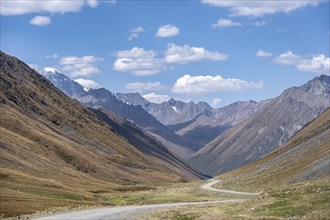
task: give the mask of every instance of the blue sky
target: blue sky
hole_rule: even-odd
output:
[[[170,97],[184,101],[206,101],[215,107],[220,107],[241,100],[261,100],[275,97],[288,87],[298,86],[321,74],[329,74],[329,1],[306,0],[302,1],[211,1],[207,0],[197,1],[100,1],[94,0],[56,1],[35,1],[1,0],[1,50],[20,59],[39,70],[49,66],[57,69],[88,88],[96,88],[101,86],[113,92],[139,92],[151,101],[159,102]]]

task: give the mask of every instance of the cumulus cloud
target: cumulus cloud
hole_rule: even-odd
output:
[[[35,16],[34,18],[30,20],[30,24],[38,26],[44,26],[50,24],[51,24],[51,18],[47,16]]]
[[[215,28],[231,27],[232,26],[242,26],[242,24],[238,22],[235,22],[231,20],[227,19],[220,19],[216,22],[218,23],[213,24],[212,27]]]
[[[172,25],[168,25],[170,24],[162,26],[159,27],[157,32],[156,35],[158,37],[166,38],[167,37],[172,37],[178,35],[180,33],[180,29],[179,28]]]
[[[113,69],[117,71],[124,72],[129,72],[139,76],[153,75],[158,73],[162,70],[166,69],[166,67],[163,63],[161,59],[157,58],[157,53],[152,50],[146,50],[142,48],[135,47],[130,50],[126,50],[114,52],[114,54],[117,58],[113,64]]]
[[[87,91],[92,88],[95,89],[101,88],[102,86],[94,81],[89,79],[80,78],[73,80],[83,86],[86,91]]]
[[[218,107],[220,104],[222,100],[221,98],[214,98],[212,101],[211,105],[214,107]]]
[[[171,99],[172,98],[166,95],[160,95],[154,93],[154,92],[152,93],[148,93],[150,94],[143,95],[143,99],[144,98],[150,102],[159,104],[167,101]]]
[[[130,34],[128,38],[129,41],[134,40],[132,39],[138,38],[139,34],[145,31],[144,30],[142,27],[138,27],[133,29],[132,29],[128,32],[130,32]]]
[[[155,82],[133,82],[129,83],[126,85],[126,89],[136,92],[142,93],[147,92],[155,91],[159,91],[165,88],[164,84],[163,86],[159,81]]]
[[[178,79],[172,88],[172,92],[177,93],[184,93],[192,95],[206,94],[227,91],[237,91],[245,89],[257,89],[262,88],[264,84],[261,82],[250,82],[239,79],[232,79],[230,78],[226,79],[219,75],[214,76],[206,75],[195,76],[191,76],[187,74],[182,77]]]
[[[62,57],[60,60],[60,64],[64,66],[63,67],[64,70],[69,72],[70,76],[74,78],[81,77],[90,77],[93,75],[100,73],[99,69],[96,65],[96,63],[103,60],[102,58],[91,56],[93,55],[86,55],[81,57],[72,56],[68,56]]]
[[[214,51],[209,51],[201,47],[191,47],[187,45],[182,46],[178,46],[174,44],[169,44],[166,51],[162,53],[151,50],[146,50],[143,48],[135,47],[130,50],[116,51],[112,54],[117,57],[113,64],[113,69],[117,71],[124,72],[129,72],[139,76],[153,75],[158,73],[164,70],[168,70],[174,67],[168,65],[175,63],[184,64],[206,60],[217,61],[222,61],[228,59],[228,55]],[[160,57],[159,54],[164,54],[164,57]]]
[[[169,44],[167,49],[165,53],[165,61],[168,63],[174,63],[185,64],[193,62],[201,61],[201,60],[222,61],[228,59],[228,55],[214,51],[209,51],[205,49],[202,47],[191,47],[187,45],[182,46],[178,46],[174,44]]]
[[[264,57],[268,57],[272,56],[272,53],[261,50],[259,50],[256,52],[256,56],[264,58]]]
[[[97,1],[91,0],[86,0],[64,1],[56,0],[50,1],[31,0],[27,1],[1,1],[1,15],[20,15],[32,13],[58,13],[73,12],[77,12],[81,10],[84,5],[87,5],[91,7],[95,7],[97,5]]]
[[[285,65],[291,65],[295,66],[298,70],[306,72],[311,72],[321,74],[325,74],[330,75],[330,58],[325,56],[324,54],[317,55],[312,57],[313,58],[305,58],[295,54],[291,51],[286,51],[275,58],[274,62],[277,63]]]
[[[322,2],[321,0],[308,0],[300,1],[302,0],[279,1],[260,1],[255,0],[249,1],[240,1],[226,0],[222,1],[210,0],[201,0],[202,3],[217,7],[228,8],[231,16],[245,16],[260,17],[269,14],[273,14],[282,12],[283,13],[288,13],[293,11],[297,9],[309,6],[315,6]]]

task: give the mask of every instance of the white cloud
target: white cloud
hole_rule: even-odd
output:
[[[187,45],[182,46],[178,46],[174,44],[169,44],[167,49],[165,53],[165,61],[168,63],[174,63],[185,64],[193,62],[201,61],[201,60],[222,61],[228,59],[228,55],[221,53],[213,51],[209,51],[205,49],[202,47],[191,47]]]
[[[156,35],[157,37],[161,37],[163,38],[168,37],[172,37],[178,35],[180,33],[180,29],[179,28],[168,24],[168,25],[161,26],[159,27],[157,32]]]
[[[64,70],[69,72],[71,77],[77,78],[78,77],[90,77],[93,75],[100,73],[100,71],[96,64],[98,61],[102,61],[104,59],[88,55],[86,55],[82,57],[69,56],[61,57],[60,64],[64,66],[63,67]]]
[[[192,95],[204,94],[221,92],[226,91],[236,91],[246,89],[257,89],[263,87],[263,82],[250,82],[239,79],[230,79],[232,78],[225,79],[219,75],[213,76],[207,75],[195,76],[185,75],[178,79],[172,88],[172,92],[177,93],[184,93]]]
[[[256,52],[256,56],[264,58],[264,57],[268,57],[272,56],[272,53],[261,50],[259,50]]]
[[[139,34],[145,31],[144,30],[143,28],[139,26],[139,27],[132,29],[128,32],[130,32],[130,34],[128,38],[129,41],[134,40],[132,39],[138,38]]]
[[[260,27],[264,26],[269,22],[263,21],[257,21],[252,24],[255,26]]]
[[[221,98],[214,98],[212,101],[211,105],[214,107],[218,107],[220,104],[222,100]]]
[[[209,51],[201,47],[190,47],[187,45],[182,46],[178,46],[174,44],[168,44],[167,50],[163,53],[165,57],[159,57],[159,53],[155,51],[151,50],[146,50],[143,48],[135,47],[130,50],[116,51],[112,53],[117,57],[113,64],[113,69],[117,71],[124,72],[129,72],[139,76],[153,75],[158,73],[164,70],[170,70],[174,67],[167,65],[171,63],[185,64],[205,60],[218,61],[222,61],[228,59],[228,55],[214,51]]]
[[[286,51],[275,58],[274,62],[277,63],[285,65],[291,65],[295,66],[298,70],[306,72],[310,72],[330,75],[330,58],[325,56],[324,54],[316,55],[309,59],[297,55],[290,51]]]
[[[201,0],[202,3],[217,7],[228,8],[231,16],[247,16],[260,17],[269,14],[273,14],[281,12],[284,13],[288,13],[297,9],[309,6],[315,6],[322,2],[321,0],[307,0],[301,1],[301,0],[279,1],[281,0],[273,1],[266,1],[259,0],[245,1],[223,0],[219,1],[215,0]]]
[[[55,59],[59,58],[59,55],[55,53],[51,54],[46,54],[45,58],[46,57],[47,58],[51,58]]]
[[[94,8],[99,4],[98,0],[87,0],[87,5],[93,8]]]
[[[78,83],[84,87],[84,89],[88,91],[88,90],[92,88],[95,89],[101,88],[102,86],[94,81],[89,79],[78,78],[78,79],[73,80]]]
[[[142,93],[144,92],[159,91],[165,88],[164,84],[163,86],[159,81],[155,82],[144,82],[146,83],[140,82],[133,82],[129,83],[126,85],[126,89],[136,92]]]
[[[29,67],[33,69],[37,72],[41,74],[43,70],[44,69],[39,66],[40,65],[34,64],[28,64]]]
[[[163,63],[161,59],[157,58],[157,53],[152,50],[146,50],[142,48],[135,47],[130,50],[127,50],[114,52],[114,54],[117,58],[113,64],[113,69],[117,71],[124,72],[129,72],[139,76],[153,75],[158,73],[162,70],[166,69],[166,67]]]
[[[95,7],[99,1],[95,0],[79,0],[69,1],[57,0],[47,1],[33,0],[25,1],[21,0],[17,1],[14,0],[10,1],[1,1],[0,7],[1,15],[20,15],[32,13],[60,13],[73,12],[77,12],[81,10],[83,6],[87,5],[91,7]]]
[[[227,19],[220,19],[216,22],[218,23],[213,24],[212,27],[215,28],[231,27],[232,26],[242,26],[242,24],[238,22],[235,22],[231,20]]]
[[[43,26],[46,25],[51,24],[51,20],[50,17],[46,16],[35,16],[34,18],[30,20],[30,24],[39,26]]]
[[[150,94],[143,95],[143,99],[144,98],[150,102],[155,103],[159,103],[159,104],[163,102],[165,102],[171,99],[172,98],[166,95],[160,95],[153,93],[148,93]]]

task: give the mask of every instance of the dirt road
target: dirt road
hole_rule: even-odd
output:
[[[187,202],[177,203],[157,204],[151,205],[131,206],[127,206],[106,208],[102,208],[74,211],[65,213],[61,213],[49,216],[34,218],[34,220],[69,220],[67,219],[74,220],[94,220],[129,219],[134,219],[134,216],[146,212],[157,209],[182,206],[203,205],[222,203],[235,203],[245,201],[237,199],[238,200],[221,200],[205,202]],[[216,189],[211,186],[219,182],[218,180],[214,180],[201,186],[202,189],[215,191],[229,193],[244,195],[255,195],[255,193],[238,192],[234,191],[222,190]]]

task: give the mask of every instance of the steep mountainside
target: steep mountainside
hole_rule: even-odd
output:
[[[188,121],[194,118],[201,113],[207,109],[212,109],[206,102],[200,102],[196,104],[192,101],[188,103],[172,99],[166,102],[160,104],[152,103],[143,98],[139,93],[130,93],[126,94],[120,93],[116,94],[117,99],[125,103],[137,106],[139,105],[145,110],[155,117],[158,120],[165,125],[176,124]]]
[[[314,180],[326,177],[330,177],[330,144],[330,109],[329,109],[311,122],[298,132],[288,141],[282,146],[267,156],[253,163],[224,175],[221,177],[232,176],[231,180],[226,184],[231,185],[231,182],[240,182],[241,187],[248,187],[254,190],[258,189],[275,187],[308,180]]]
[[[91,107],[96,108],[101,107],[105,109],[110,110],[117,114],[117,115],[134,123],[150,132],[160,140],[166,148],[176,155],[184,159],[188,159],[192,154],[198,150],[200,146],[176,134],[171,130],[165,126],[140,106],[136,106],[124,103],[120,101],[115,97],[117,96],[106,89],[103,88],[99,89],[92,89],[76,98],[76,99],[85,104]]]
[[[118,116],[111,111],[99,108],[101,109],[90,109],[106,123],[112,127],[114,131],[127,140],[131,145],[135,147],[146,155],[150,156],[150,157],[169,168],[181,174],[182,177],[187,180],[192,180],[196,179],[196,176],[202,178],[206,178],[191,168],[186,164],[182,161],[177,158],[164,146],[160,142],[147,132],[136,125]]]
[[[246,119],[265,106],[270,100],[257,102],[253,101],[242,101],[231,104],[222,108],[216,109],[211,108],[207,109],[192,120],[178,124],[174,125],[168,125],[169,128],[174,131],[178,134],[203,146],[210,142],[215,138],[228,129],[232,127],[242,121]]]
[[[246,120],[232,128],[226,131],[198,152],[189,160],[203,172],[210,175],[214,175],[231,170],[255,161],[260,158],[266,155],[276,148],[284,143],[296,132],[328,108],[330,97],[329,93],[330,81],[330,76],[323,75],[312,80],[300,87],[294,87],[286,90],[278,97],[274,99],[262,109]]]
[[[78,83],[72,80],[71,79],[54,68],[50,67],[44,67],[41,73],[44,76],[53,83],[56,87],[60,89],[69,96],[73,96],[77,95],[82,94],[85,92],[84,88]]]
[[[1,52],[0,63],[0,103],[1,117],[0,126],[1,132],[0,163],[1,169],[0,173],[1,189],[1,213],[11,215],[13,211],[20,213],[32,212],[55,206],[96,201],[104,201],[99,192],[105,192],[122,188],[123,184],[131,185],[155,182],[179,182],[184,180],[181,175],[157,162],[136,149],[121,137],[114,133],[112,128],[100,120],[95,114],[67,96],[45,78],[17,59]]]

